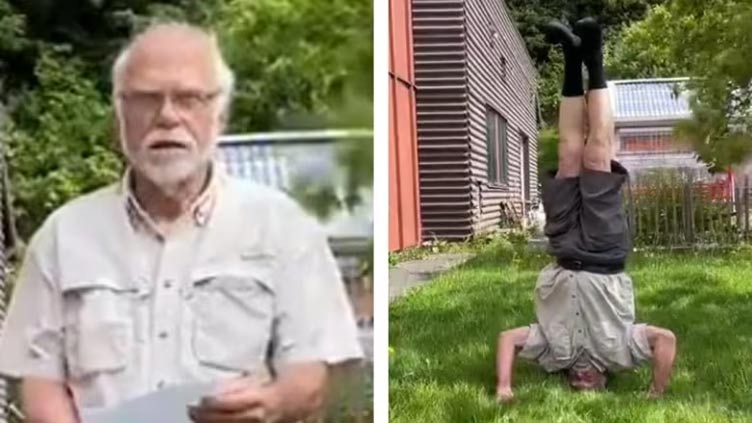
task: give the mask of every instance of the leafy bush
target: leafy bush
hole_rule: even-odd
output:
[[[35,72],[39,85],[36,89],[27,91],[23,94],[7,128],[8,161],[15,203],[14,210],[20,237],[25,239],[37,228],[50,212],[72,198],[116,180],[122,168],[121,163],[113,147],[112,114],[106,98],[97,90],[91,80],[83,76],[80,62],[66,57],[65,49],[46,48],[36,65]]]

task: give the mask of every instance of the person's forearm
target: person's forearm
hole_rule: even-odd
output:
[[[524,345],[530,329],[526,326],[516,328],[502,332],[499,336],[499,341],[496,359],[496,373],[498,378],[497,390],[500,395],[504,391],[511,391],[512,385],[512,373],[514,366],[514,357],[518,349]]]
[[[523,345],[527,337],[529,329],[526,327],[520,327],[503,332],[500,334],[498,342],[497,361],[498,389],[511,389],[513,367],[516,350]]]
[[[49,380],[34,378],[24,378],[21,384],[21,396],[22,410],[28,423],[78,423],[79,421],[73,400],[67,388],[63,383]]]
[[[320,409],[324,399],[328,377],[328,370],[325,363],[307,363],[291,365],[282,370],[277,379],[268,388],[275,390],[280,402],[277,414],[273,420],[280,423],[293,422],[305,419]]]

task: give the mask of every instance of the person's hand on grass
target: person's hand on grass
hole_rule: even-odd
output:
[[[500,387],[502,388],[497,388],[496,399],[498,403],[504,404],[508,404],[514,400],[514,393],[510,387]]]
[[[647,395],[648,399],[652,400],[656,400],[662,398],[663,394],[663,390],[659,390],[651,386],[649,390]]]

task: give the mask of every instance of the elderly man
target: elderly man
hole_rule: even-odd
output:
[[[195,422],[295,421],[311,414],[321,403],[329,364],[362,357],[356,325],[324,233],[293,201],[276,191],[228,177],[211,160],[227,118],[234,77],[223,60],[214,37],[200,29],[180,24],[163,24],[152,27],[135,38],[116,60],[113,69],[114,100],[122,149],[129,165],[122,182],[76,199],[53,213],[31,239],[0,341],[0,373],[21,379],[21,397],[28,420],[37,423],[78,423],[82,412],[110,407],[169,386],[184,383],[216,383],[216,390],[189,414]]]
[[[545,232],[549,239],[550,249],[557,262],[543,269],[536,284],[535,293],[537,324],[501,332],[498,345],[497,368],[498,378],[497,397],[500,402],[512,400],[511,377],[515,352],[519,351],[520,356],[535,361],[549,372],[566,371],[571,387],[578,389],[600,389],[606,386],[606,372],[632,368],[650,359],[653,364],[653,378],[649,393],[653,398],[662,395],[670,376],[675,355],[676,341],[673,333],[666,329],[635,323],[633,283],[623,269],[631,245],[623,209],[621,189],[628,176],[626,171],[613,157],[613,120],[602,60],[602,31],[591,17],[576,22],[574,31],[555,21],[548,26],[549,39],[563,45],[565,69],[559,120],[559,168],[544,182],[543,199],[546,216]],[[584,62],[589,74],[587,100],[583,91],[582,68]]]

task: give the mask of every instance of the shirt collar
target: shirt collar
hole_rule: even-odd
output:
[[[222,169],[214,163],[211,164],[209,180],[201,193],[193,202],[184,216],[178,219],[189,219],[194,224],[199,227],[205,226],[209,220],[214,209],[219,192],[225,178]],[[132,183],[133,171],[131,167],[128,167],[125,172],[120,184],[120,191],[123,196],[127,214],[134,228],[141,228],[145,225],[156,231],[157,226],[154,221],[142,206],[135,195]]]

